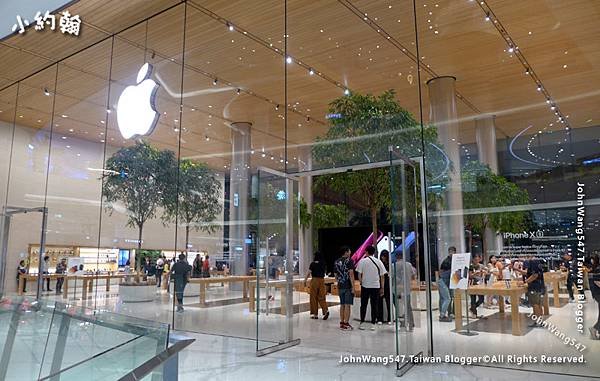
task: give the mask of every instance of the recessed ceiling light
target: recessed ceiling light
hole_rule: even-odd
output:
[[[61,117],[64,118],[68,118],[68,115],[64,114],[62,114]]]
[[[62,136],[62,139],[65,140],[68,138],[66,136]]]
[[[70,128],[72,129],[69,129],[69,132],[74,132],[74,129]]]

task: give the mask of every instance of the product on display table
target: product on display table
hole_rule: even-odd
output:
[[[520,296],[527,292],[527,287],[520,282],[514,281],[510,282],[510,287],[507,287],[506,283],[502,281],[498,281],[490,285],[472,285],[468,287],[467,294],[474,295],[490,295],[499,296],[499,313],[505,313],[505,308],[504,297],[510,297],[511,309],[512,335],[519,336],[524,335],[521,326],[521,321],[519,313]],[[455,321],[455,328],[457,332],[462,330],[462,292],[454,292]],[[543,298],[543,304],[544,314],[549,315],[548,297],[546,292]]]

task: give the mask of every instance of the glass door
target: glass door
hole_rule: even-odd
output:
[[[430,332],[430,282],[426,277],[428,264],[426,248],[423,244],[422,229],[423,225],[422,200],[420,189],[420,160],[412,160],[391,149],[390,156],[391,215],[392,231],[390,239],[390,282],[393,319],[395,326],[395,347],[398,358],[396,371],[398,376],[407,372],[418,357],[429,352]]]
[[[256,278],[251,284],[251,296],[254,300],[254,308],[256,315],[256,343],[257,355],[261,356],[299,343],[294,334],[295,317],[298,309],[302,307],[301,293],[295,291],[304,286],[303,280],[298,277],[295,271],[298,258],[295,254],[296,240],[298,228],[297,217],[294,212],[297,192],[297,182],[286,174],[266,168],[259,168],[255,195],[257,218],[255,264]]]

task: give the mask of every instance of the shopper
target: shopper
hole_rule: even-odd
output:
[[[25,261],[21,260],[17,269],[17,277],[16,275],[17,282],[17,288],[19,285],[19,280],[21,276],[25,277],[25,276],[28,272]],[[26,278],[24,278],[23,283],[23,293],[27,292],[26,291],[26,282],[27,282]]]
[[[164,271],[165,263],[163,257],[159,257],[156,262],[156,269],[155,274],[156,276],[157,288],[160,289],[162,283],[162,279]]]
[[[60,294],[62,291],[62,287],[64,283],[65,278],[64,277],[65,274],[67,269],[67,263],[66,258],[62,258],[56,267],[56,274],[64,276],[57,278],[56,284],[55,289],[56,287],[56,294]]]
[[[123,270],[125,275],[124,279],[125,283],[129,283],[130,279],[131,269],[131,264],[130,260],[127,260]]]
[[[438,284],[439,300],[439,308],[440,312],[439,321],[444,322],[448,322],[452,321],[449,308],[451,307],[452,296],[450,288],[449,288],[451,271],[452,255],[456,253],[456,248],[452,246],[448,248],[448,256],[444,259],[440,265]]]
[[[379,259],[374,257],[376,250],[374,246],[368,246],[366,250],[365,257],[359,261],[356,270],[359,274],[359,279],[361,286],[361,291],[360,322],[359,329],[363,330],[366,328],[364,324],[367,307],[370,300],[371,316],[371,330],[375,330],[379,297],[383,296],[384,275],[387,273],[383,264]]]
[[[481,263],[482,259],[481,254],[478,253],[473,255],[469,279],[470,277],[471,284],[476,285],[480,285],[484,284],[484,280],[486,275],[486,267]],[[474,318],[478,318],[477,312],[477,308],[484,303],[484,295],[471,295],[470,298],[471,305],[469,310]]]
[[[379,299],[378,311],[378,315],[377,320],[380,325],[384,323],[391,324],[390,296],[389,266],[389,251],[383,249],[379,256],[379,257],[384,266],[386,273],[384,276],[384,291],[383,295]],[[385,302],[386,312],[384,317],[384,315],[384,304]]]
[[[149,257],[146,257],[145,260],[143,267],[143,270],[144,274],[146,277],[152,275],[153,271],[152,270],[152,265]]]
[[[412,265],[408,260],[405,261],[403,267],[403,254],[402,250],[399,250],[396,255],[395,270],[396,285],[395,290],[397,293],[398,305],[404,306],[405,302],[407,307],[404,315],[405,318],[401,325],[406,326],[409,331],[413,331],[414,327],[414,317],[411,302],[411,288],[412,281],[416,276],[416,271]],[[406,302],[403,301],[403,296],[406,295]]]
[[[309,268],[304,280],[304,285],[306,286],[309,277],[311,277],[310,288],[310,319],[318,319],[318,308],[321,307],[323,315],[323,320],[327,320],[329,316],[329,312],[326,299],[326,288],[324,280],[326,271],[326,265],[320,253],[315,251],[313,262],[310,263]]]
[[[590,266],[590,270],[588,274],[590,290],[593,298],[597,303],[598,317],[596,322],[593,326],[589,328],[590,333],[593,340],[600,340],[600,260],[599,255],[595,254],[591,257]]]
[[[171,276],[174,282],[174,293],[176,298],[177,306],[177,312],[184,312],[183,303],[183,297],[185,288],[189,280],[191,270],[192,270],[191,266],[187,262],[186,257],[183,253],[179,255],[179,259],[172,267],[171,272]]]
[[[192,271],[192,277],[195,278],[200,278],[202,275],[202,268],[203,266],[202,259],[200,255],[201,254],[197,254],[193,262]]]
[[[532,258],[525,263],[526,274],[526,278],[524,282],[527,286],[527,296],[529,303],[533,309],[533,314],[537,316],[543,316],[542,300],[545,292],[544,272],[542,263],[539,259]],[[536,327],[541,326],[535,321],[529,324],[529,327]]]
[[[210,276],[210,264],[209,255],[206,255],[202,264],[202,277],[207,278],[211,277]]]
[[[496,255],[492,255],[489,259],[488,267],[488,271],[490,276],[488,283],[489,285],[493,285],[497,281],[502,280],[502,272],[504,267],[501,262]],[[497,297],[490,295],[488,301],[488,306],[491,308],[497,308],[496,304],[498,301]]]
[[[353,328],[349,321],[354,298],[354,264],[351,258],[351,250],[347,247],[342,247],[342,257],[334,262],[335,274],[337,280],[338,292],[340,300],[340,330],[352,330]]]
[[[578,273],[578,267],[577,260],[574,259],[572,253],[566,252],[563,256],[563,260],[560,266],[560,269],[567,272],[567,288],[569,296],[569,303],[575,303],[574,295],[574,291],[573,286],[577,287],[576,285]],[[582,300],[585,300],[585,295],[582,290],[579,294],[582,294]]]
[[[43,259],[42,264],[42,275],[40,276],[47,275],[46,280],[46,289],[45,291],[54,291],[50,289],[50,285],[49,266],[49,256],[45,256]],[[42,291],[44,291],[43,289],[43,279],[42,282]]]

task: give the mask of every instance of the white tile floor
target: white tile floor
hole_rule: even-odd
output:
[[[100,292],[96,307],[151,320],[171,323],[174,319],[175,329],[210,334],[197,336],[198,340],[187,352],[181,372],[183,379],[194,379],[201,374],[209,379],[232,379],[250,375],[266,379],[277,377],[285,379],[321,379],[388,378],[395,373],[391,367],[360,365],[337,365],[341,353],[361,354],[366,353],[389,355],[395,353],[395,331],[393,326],[379,326],[376,331],[363,331],[341,332],[338,328],[338,307],[331,307],[331,320],[310,320],[307,312],[295,314],[293,320],[294,336],[301,339],[301,345],[263,358],[255,358],[257,321],[256,313],[248,311],[248,303],[206,308],[199,308],[197,298],[187,298],[185,313],[173,315],[171,311],[172,300],[168,294],[158,293],[155,301],[146,303],[120,303],[115,286],[109,296]],[[562,379],[536,373],[519,371],[514,369],[581,375],[586,379],[600,375],[600,341],[591,340],[587,331],[582,335],[575,330],[574,318],[575,304],[568,304],[560,308],[551,307],[549,320],[568,335],[588,346],[584,353],[587,363],[583,365],[552,365],[530,364],[521,366],[500,364],[503,368],[463,367],[445,364],[438,366],[419,366],[409,372],[409,376],[435,380],[478,379],[511,380]],[[433,327],[434,349],[437,354],[478,355],[482,354],[551,355],[579,355],[578,351],[566,345],[553,334],[542,328],[530,329],[524,336],[513,336],[509,333],[488,333],[485,324],[479,328],[478,336],[464,336],[453,332],[455,324],[438,322],[436,312]],[[286,323],[281,315],[264,313],[259,316],[258,327],[261,349],[285,338]],[[415,312],[417,327],[413,333],[403,333],[398,336],[400,352],[413,353],[426,350],[426,312]],[[210,287],[207,300],[239,297],[239,291],[229,291],[226,287]],[[597,304],[592,301],[585,305],[586,328],[594,323],[598,315]],[[294,303],[309,301],[306,293],[294,293]],[[496,314],[497,310],[481,310],[488,315]],[[521,308],[521,313],[530,312],[529,308]],[[94,303],[87,302],[88,306],[94,307]]]

